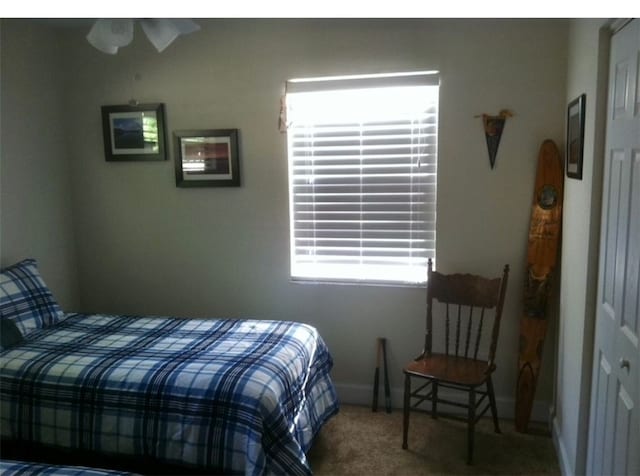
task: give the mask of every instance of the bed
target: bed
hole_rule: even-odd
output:
[[[9,460],[0,460],[0,476],[135,476],[131,473],[78,466],[51,465],[47,464]]]
[[[67,313],[62,313],[37,273],[37,265],[32,259],[18,264],[20,274],[12,266],[0,273],[0,321],[12,321],[17,327],[17,342],[3,342],[0,354],[0,433],[3,443],[9,441],[152,462],[173,467],[220,473],[267,474],[312,474],[305,455],[323,424],[338,411],[337,397],[330,376],[332,357],[315,327],[295,322],[247,319],[207,319]],[[13,308],[28,309],[37,322],[17,317],[7,319]],[[38,299],[24,289],[26,283],[38,289]],[[20,280],[19,293],[10,287]]]

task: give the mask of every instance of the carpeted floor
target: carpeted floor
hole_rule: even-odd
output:
[[[408,450],[402,450],[402,411],[395,410],[389,415],[383,409],[373,413],[369,407],[342,405],[339,414],[333,417],[321,431],[308,455],[313,473],[318,476],[363,475],[396,475],[400,476],[446,474],[560,475],[560,471],[551,437],[545,426],[533,428],[526,434],[516,433],[511,420],[500,420],[501,434],[494,433],[491,419],[481,419],[476,428],[475,439],[474,462],[472,466],[466,465],[466,422],[442,418],[435,420],[425,413],[411,413]]]

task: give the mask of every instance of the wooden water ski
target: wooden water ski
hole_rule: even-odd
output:
[[[542,357],[542,352],[548,321],[547,304],[553,272],[556,266],[562,221],[563,175],[562,162],[558,148],[552,140],[546,140],[542,143],[539,154],[528,241],[527,270],[524,293],[524,310],[521,319],[515,419],[516,431],[526,432],[530,418]]]

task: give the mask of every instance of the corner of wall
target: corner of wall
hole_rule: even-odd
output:
[[[558,347],[558,355],[572,355],[571,360],[565,360],[566,373],[559,372],[556,377],[556,394],[553,399],[558,411],[552,417],[552,435],[563,474],[584,474],[586,467],[590,410],[592,371],[594,352],[593,342],[596,320],[596,301],[598,273],[603,170],[606,133],[606,116],[611,22],[599,19],[576,19],[571,22],[570,30],[569,56],[567,80],[567,100],[582,91],[588,94],[587,113],[588,118],[585,133],[585,174],[583,182],[572,182],[570,187],[573,191],[573,210],[585,210],[581,219],[571,222],[577,227],[565,230],[564,236],[578,238],[577,245],[581,246],[581,255],[573,254],[570,264],[584,263],[583,281],[577,286],[575,280],[561,292],[566,299],[565,308],[567,314],[560,317],[568,328],[562,332]],[[593,55],[593,47],[597,48],[597,55]],[[576,398],[580,405],[572,405]]]

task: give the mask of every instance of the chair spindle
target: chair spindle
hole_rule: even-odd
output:
[[[461,325],[461,315],[462,307],[459,303],[458,306],[458,310],[457,321],[456,334],[455,351],[455,355],[458,356],[460,355],[459,350],[460,335]]]
[[[465,344],[465,355],[464,353],[465,358],[468,358],[468,353],[471,337],[472,325],[472,321],[474,308],[473,306],[469,306],[469,316],[467,326],[467,330]]]
[[[446,335],[445,336],[445,354],[449,356],[449,351],[450,329],[450,320],[449,305],[447,302],[446,307],[446,316],[445,331]]]
[[[480,343],[482,334],[485,309],[486,308],[482,307],[481,310],[480,318],[478,327],[478,331],[475,346],[474,357],[472,358],[477,359],[480,345]]]

